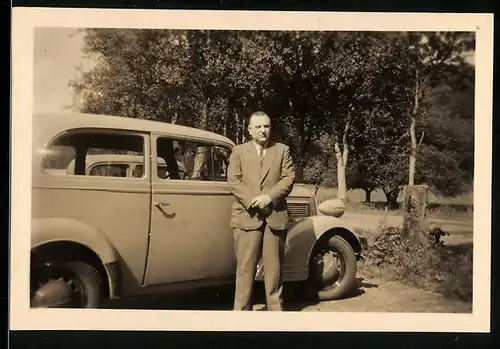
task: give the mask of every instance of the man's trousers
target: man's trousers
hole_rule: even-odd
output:
[[[264,273],[264,280],[266,295],[267,311],[283,311],[283,275],[282,268],[284,253],[284,249],[287,231],[285,230],[273,230],[265,223],[261,228],[257,230],[250,230],[234,229],[235,251],[237,260],[236,283],[234,305],[234,310],[252,310],[253,306],[253,293],[257,263],[261,255],[263,259]]]

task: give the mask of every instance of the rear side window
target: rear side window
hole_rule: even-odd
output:
[[[140,135],[125,133],[88,130],[89,131],[75,130],[64,134],[58,137],[44,150],[46,154],[42,162],[42,170],[51,175],[59,175],[63,174],[71,176],[93,176],[138,178],[131,171],[130,163],[144,166],[144,137]],[[145,176],[141,170],[139,178]]]

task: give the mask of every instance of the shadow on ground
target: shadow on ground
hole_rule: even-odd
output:
[[[136,309],[159,310],[231,310],[232,306],[234,292],[232,286],[220,286],[189,291],[185,291],[181,293],[163,295],[145,296],[114,301],[102,306],[106,309]]]
[[[138,309],[161,310],[199,310],[203,311],[210,310],[232,310],[234,295],[234,285],[225,285],[184,292],[180,294],[142,297],[131,299],[113,301],[103,306],[106,309]],[[304,283],[286,283],[284,290],[285,311],[300,311],[307,307],[320,304],[314,297],[304,291]],[[341,299],[338,300],[360,297],[369,289],[378,287],[378,285],[365,282],[363,278],[357,278],[354,288]],[[263,283],[257,283],[255,287],[255,294],[254,298],[256,306],[254,310],[261,311],[265,310],[265,292]]]
[[[294,289],[290,290],[290,285],[289,288],[290,292],[288,300],[285,293],[285,299],[287,306],[286,310],[293,311],[300,311],[307,307],[317,305],[322,303],[316,299],[299,291],[304,289],[299,285],[298,285],[296,293],[294,293]],[[379,286],[376,284],[365,282],[363,277],[356,278],[354,287],[347,293],[342,297],[335,300],[323,302],[334,302],[359,297],[366,293],[366,289],[375,288]]]

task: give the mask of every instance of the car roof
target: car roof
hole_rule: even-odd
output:
[[[90,128],[97,128],[146,132],[163,134],[172,136],[193,138],[201,140],[208,140],[228,145],[232,147],[235,145],[233,141],[222,135],[197,128],[157,121],[128,117],[86,113],[64,112],[59,112],[55,113],[37,113],[33,114],[33,133],[50,137],[67,129]]]

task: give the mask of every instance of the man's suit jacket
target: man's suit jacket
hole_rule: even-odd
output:
[[[267,149],[261,166],[255,143],[251,141],[234,147],[230,157],[228,172],[228,181],[235,199],[232,209],[231,227],[246,230],[259,229],[266,220],[270,228],[277,230],[286,229],[289,220],[286,202],[286,198],[293,188],[295,177],[295,171],[289,147],[281,143],[271,142]],[[272,200],[270,212],[264,213],[258,212],[249,208],[252,199],[260,194],[267,194]]]

